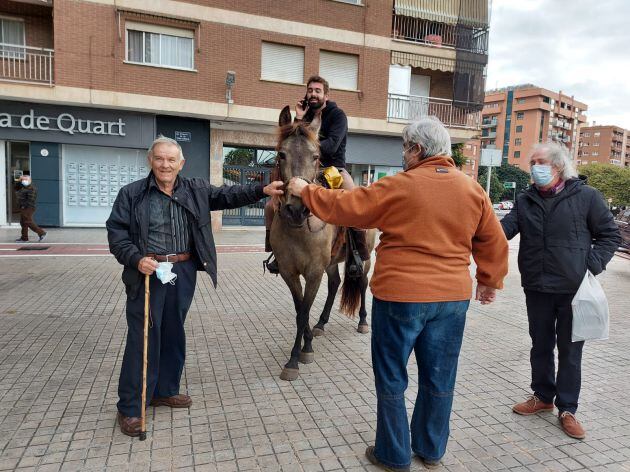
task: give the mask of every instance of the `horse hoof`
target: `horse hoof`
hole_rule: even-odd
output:
[[[283,380],[288,381],[292,381],[296,380],[299,376],[299,369],[296,369],[284,367],[280,375],[280,379]]]
[[[359,326],[358,324],[357,332],[362,333],[360,334],[365,334],[369,333],[369,326],[366,324],[360,324]]]
[[[315,327],[312,329],[312,333],[314,337],[322,336],[326,333],[325,332],[323,328]]]
[[[299,355],[299,362],[303,364],[309,364],[313,362],[314,362],[314,352],[305,352],[301,351]]]

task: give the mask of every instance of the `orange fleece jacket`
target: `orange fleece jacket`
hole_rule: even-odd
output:
[[[508,269],[508,244],[500,224],[493,211],[491,202],[479,184],[456,168],[452,159],[443,155],[425,159],[405,172],[381,179],[368,187],[358,187],[352,190],[328,190],[313,184],[306,186],[302,194],[303,203],[318,217],[332,224],[363,228],[377,228],[382,231],[377,251],[376,263],[370,285],[373,295],[382,300],[404,302],[433,302],[466,300],[471,298],[473,288],[469,269],[471,253],[477,265],[476,278],[480,284],[501,289]]]

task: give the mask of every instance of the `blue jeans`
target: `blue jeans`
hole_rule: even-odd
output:
[[[377,397],[377,422],[375,455],[381,463],[391,467],[407,467],[411,461],[411,448],[418,456],[431,461],[438,460],[444,455],[449,434],[449,423],[458,363],[469,300],[446,302],[422,303],[389,302],[374,298],[372,306],[372,359]],[[419,376],[418,392],[411,423],[411,439],[404,394],[408,384],[407,365],[412,349],[416,354]]]

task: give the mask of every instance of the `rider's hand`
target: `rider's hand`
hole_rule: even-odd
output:
[[[155,270],[158,266],[158,262],[150,257],[143,257],[139,262],[137,267],[140,272],[145,275],[152,275]]]
[[[496,289],[491,287],[486,286],[478,283],[476,291],[476,298],[474,299],[481,301],[481,304],[484,305],[492,303],[496,298]]]
[[[296,196],[300,197],[303,190],[309,183],[304,180],[297,177],[293,177],[288,184],[288,191],[292,194]]]
[[[282,189],[280,188],[285,184],[281,181],[274,181],[269,184],[263,188],[263,191],[266,195],[271,196],[278,196],[283,194],[284,193]]]
[[[304,100],[299,100],[296,105],[295,109],[296,113],[296,119],[301,120],[304,116],[309,107],[308,106],[307,102]]]

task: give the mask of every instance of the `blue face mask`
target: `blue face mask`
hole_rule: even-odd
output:
[[[29,185],[30,183],[30,181],[28,180],[22,180],[21,182],[22,186],[26,186],[25,187]]]
[[[546,186],[550,184],[553,180],[553,176],[552,167],[549,165],[533,165],[531,168],[531,172],[532,178],[534,182],[537,186]]]

